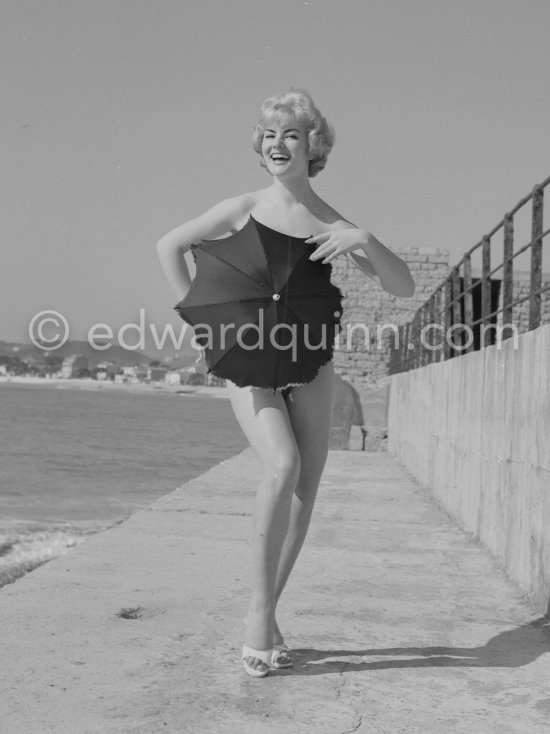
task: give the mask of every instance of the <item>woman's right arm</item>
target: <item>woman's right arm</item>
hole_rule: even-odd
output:
[[[191,286],[192,280],[189,265],[193,263],[193,258],[189,251],[191,245],[205,239],[215,239],[236,229],[238,224],[253,207],[252,194],[245,194],[222,201],[197,217],[175,228],[162,237],[156,244],[157,252],[163,270],[169,282],[180,300],[184,298]]]

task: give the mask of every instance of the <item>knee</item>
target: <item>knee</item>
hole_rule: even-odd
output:
[[[270,459],[269,465],[267,469],[267,473],[271,480],[281,489],[289,486],[293,489],[297,482],[300,474],[301,464],[299,452],[296,450],[292,452],[286,452],[274,455]]]

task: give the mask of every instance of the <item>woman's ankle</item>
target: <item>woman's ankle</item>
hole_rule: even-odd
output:
[[[272,600],[258,599],[251,599],[248,606],[247,617],[251,615],[260,615],[272,617],[274,618],[275,614],[276,603]]]

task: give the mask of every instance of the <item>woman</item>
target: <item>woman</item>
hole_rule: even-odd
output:
[[[290,667],[294,663],[275,619],[276,606],[305,539],[327,454],[333,403],[334,367],[331,360],[320,366],[312,380],[285,390],[267,390],[251,385],[239,386],[227,379],[228,391],[235,416],[261,464],[262,476],[255,502],[252,593],[248,609],[242,659],[246,672],[253,677],[265,677],[271,668]],[[312,247],[311,261],[329,263],[337,256],[346,255],[365,273],[378,280],[385,290],[399,297],[410,297],[414,291],[414,284],[407,266],[366,230],[357,228],[321,199],[311,188],[310,179],[323,169],[334,141],[333,129],[322,116],[306,91],[290,89],[287,93],[267,99],[262,106],[259,123],[254,129],[253,147],[273,181],[267,188],[226,199],[197,217],[171,231],[158,242],[157,250],[164,271],[180,300],[189,292],[191,280],[184,256],[194,242],[216,239],[241,230],[252,219],[277,232],[303,239]]]

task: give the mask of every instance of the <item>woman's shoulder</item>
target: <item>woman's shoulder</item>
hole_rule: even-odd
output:
[[[258,201],[260,192],[254,191],[243,193],[229,197],[220,202],[218,206],[222,207],[238,218],[239,217],[250,213]]]
[[[262,191],[255,191],[247,192],[230,197],[221,202],[221,206],[230,213],[233,227],[238,230],[242,225],[249,218],[250,214],[262,199]]]
[[[258,199],[258,192],[248,192],[228,197],[220,201],[194,220],[198,225],[198,231],[201,239],[212,239],[237,231],[248,218]]]
[[[335,209],[321,199],[316,204],[313,213],[319,221],[323,224],[327,231],[333,231],[350,228],[355,226],[350,222]]]

